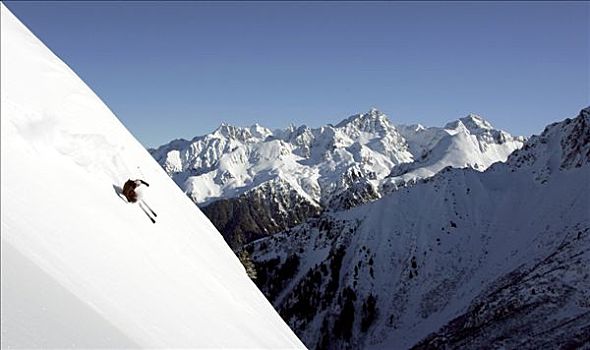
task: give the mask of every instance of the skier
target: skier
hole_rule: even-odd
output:
[[[135,191],[135,189],[143,184],[144,185],[149,187],[148,183],[140,179],[133,180],[129,179],[125,183],[123,187],[122,194],[124,195],[128,202],[133,203],[138,202],[138,195]],[[157,215],[147,204],[143,199],[139,199],[139,206],[153,223],[155,223],[155,219],[147,212],[149,211],[155,218]]]
[[[136,188],[143,184],[149,187],[148,183],[140,179],[134,180],[128,179],[130,180],[127,180],[123,187],[122,193],[130,203],[134,203],[137,202],[138,196],[136,192],[135,191]]]

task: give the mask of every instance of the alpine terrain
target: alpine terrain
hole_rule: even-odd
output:
[[[405,349],[470,348],[585,348],[590,342],[590,111],[587,107],[577,117],[547,126],[542,133],[527,140],[493,128],[489,122],[473,114],[437,128],[418,125],[395,125],[377,109],[347,118],[340,123],[313,129],[304,126],[272,131],[258,125],[246,128],[223,125],[212,133],[189,140],[177,140],[150,151],[163,168],[214,223],[230,243],[238,241],[238,253],[246,252],[257,273],[256,283],[308,348],[324,349],[359,348]]]
[[[328,211],[295,227],[247,245],[258,270],[257,284],[309,348],[350,348],[417,349],[450,348],[566,349],[589,348],[590,342],[590,108],[585,108],[577,117],[547,126],[541,135],[532,137],[521,149],[513,152],[504,163],[496,163],[483,172],[470,168],[457,169],[445,168],[436,175],[390,193],[375,201],[343,211]]]
[[[373,108],[368,112],[351,116],[334,126],[329,125],[315,129],[304,126],[272,131],[259,125],[248,127],[237,127],[224,124],[210,134],[197,137],[190,141],[178,140],[149,151],[175,181],[204,212],[231,243],[235,235],[243,235],[246,242],[296,226],[326,210],[344,210],[380,198],[385,194],[424,178],[428,178],[448,166],[484,170],[494,162],[505,161],[509,154],[522,146],[524,139],[493,128],[486,120],[474,114],[447,124],[444,128],[433,127],[393,125],[386,115]]]
[[[243,267],[213,225],[179,189],[149,154],[90,89],[1,4],[1,231],[2,263],[1,348],[304,348],[302,344],[246,274]],[[119,196],[119,188],[129,178],[142,178],[150,184],[143,193],[144,200],[159,214],[154,225],[137,205],[128,203]]]

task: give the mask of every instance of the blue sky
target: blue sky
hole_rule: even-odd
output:
[[[337,122],[350,115],[376,107],[388,114],[395,123],[421,123],[435,127],[472,112],[482,115],[496,126],[515,134],[526,135],[540,132],[546,124],[571,116],[590,103],[590,2],[447,2],[151,2],[4,2],[8,8],[91,87],[145,146],[154,147],[176,138],[189,138],[209,132],[223,122],[244,126],[258,123],[273,128],[290,124],[316,126]]]

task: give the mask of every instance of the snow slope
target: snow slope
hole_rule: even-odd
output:
[[[304,348],[302,344],[246,275],[243,268],[213,225],[184,194],[93,92],[58,58],[18,21],[2,3],[1,10],[1,84],[2,331],[2,347],[53,347],[248,348]],[[146,200],[158,214],[157,223],[153,225],[139,208],[122,200],[115,191],[128,177],[142,177],[152,185],[144,193]]]

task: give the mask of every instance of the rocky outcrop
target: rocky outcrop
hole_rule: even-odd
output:
[[[219,200],[200,208],[203,212],[219,230],[228,242],[232,242],[232,237],[236,235],[242,235],[246,243],[271,234],[282,231],[302,223],[308,218],[318,216],[321,212],[321,207],[303,197],[287,183],[279,179],[270,183],[266,183],[238,197]]]

